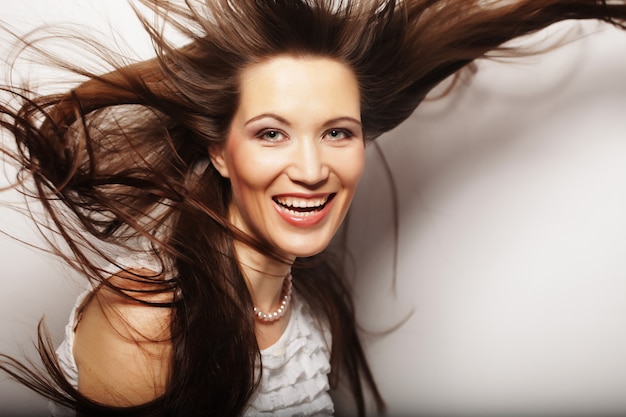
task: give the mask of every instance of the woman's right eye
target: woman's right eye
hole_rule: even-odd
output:
[[[271,142],[275,142],[283,140],[285,136],[281,131],[274,129],[266,129],[262,131],[256,136],[261,139],[266,140]]]

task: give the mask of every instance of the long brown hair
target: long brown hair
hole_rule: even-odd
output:
[[[102,407],[89,401],[67,383],[44,336],[40,334],[40,350],[49,378],[9,358],[1,367],[27,385],[54,400],[87,415],[238,415],[243,411],[259,381],[253,369],[260,358],[251,314],[252,302],[233,251],[233,239],[239,239],[279,259],[268,246],[241,234],[228,223],[226,213],[230,197],[230,185],[208,162],[208,148],[222,145],[238,103],[238,76],[244,68],[269,57],[286,54],[330,57],[346,64],[354,71],[360,86],[363,127],[367,140],[372,140],[406,120],[433,87],[469,63],[491,52],[508,55],[517,53],[502,46],[507,41],[565,19],[601,19],[617,24],[626,18],[626,4],[599,0],[530,0],[508,1],[468,0],[213,0],[178,3],[159,0],[138,0],[190,41],[182,47],[168,43],[159,25],[138,14],[155,45],[156,58],[138,63],[111,61],[115,69],[101,76],[57,59],[61,65],[89,79],[69,92],[41,97],[26,89],[4,88],[21,103],[18,109],[0,104],[0,126],[15,138],[17,151],[3,150],[20,166],[20,179],[31,178],[30,192],[43,204],[52,225],[68,248],[61,256],[91,279],[110,286],[102,260],[114,262],[116,253],[131,251],[150,252],[160,263],[164,279],[135,275],[133,279],[158,284],[158,291],[175,291],[178,295],[172,304],[154,306],[173,309],[172,330],[173,353],[169,383],[164,394],[149,404],[127,408]],[[332,333],[331,384],[335,387],[339,378],[346,378],[361,416],[366,408],[363,384],[371,391],[379,410],[384,407],[358,338],[351,298],[340,267],[330,260],[330,252],[307,259],[298,259],[294,267],[294,285],[318,316],[328,321]]]

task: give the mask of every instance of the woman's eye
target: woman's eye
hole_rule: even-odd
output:
[[[353,135],[350,131],[343,129],[332,129],[327,132],[325,136],[332,140],[337,140],[348,139],[352,137],[353,137]]]
[[[258,136],[261,139],[273,142],[282,140],[284,138],[284,134],[281,132],[277,130],[268,129],[261,132]]]

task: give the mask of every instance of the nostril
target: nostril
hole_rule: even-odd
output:
[[[292,181],[312,186],[323,182],[330,176],[330,170],[328,166],[318,161],[305,160],[299,158],[299,160],[295,161],[292,166],[287,172],[288,175]]]

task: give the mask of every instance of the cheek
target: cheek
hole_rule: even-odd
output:
[[[247,148],[246,146],[240,143],[241,139],[234,137],[230,137],[228,143],[226,150],[226,161],[230,175],[232,185],[235,190],[241,185],[244,185],[249,182],[251,178],[254,178],[251,171],[253,164],[250,163],[250,158],[254,156]]]
[[[364,149],[355,149],[350,155],[346,155],[342,160],[342,162],[339,166],[339,171],[345,186],[353,188],[356,188],[363,174],[365,163],[365,153]]]
[[[264,157],[256,148],[248,146],[244,144],[234,144],[229,149],[229,167],[231,184],[235,198],[243,198],[248,197],[247,193],[264,190],[275,176],[276,165],[271,159]]]

